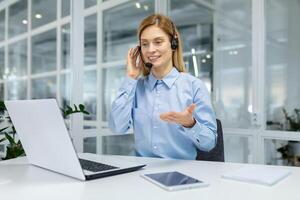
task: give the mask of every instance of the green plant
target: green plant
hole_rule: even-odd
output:
[[[285,108],[283,108],[283,111],[285,118],[289,124],[289,131],[300,131],[300,109],[296,109],[295,107],[294,111],[294,114],[290,116],[289,115]]]
[[[4,128],[0,129],[0,134],[4,134],[4,137],[0,139],[0,143],[4,142],[4,141],[8,140],[9,144],[6,147],[6,156],[1,159],[5,160],[25,155],[25,153],[20,140],[16,141],[15,134],[16,136],[16,131],[14,126],[7,112],[5,105],[3,101],[0,101],[0,124],[4,123],[7,124]],[[85,110],[85,106],[81,104],[78,105],[78,108],[74,103],[74,108],[68,106],[67,105],[65,109],[61,108],[62,113],[64,118],[65,118],[70,115],[76,113],[81,113],[89,115],[89,114],[90,113]]]
[[[278,152],[282,154],[281,155],[282,159],[286,160],[290,163],[293,156],[293,149],[292,147],[289,143],[277,149]]]

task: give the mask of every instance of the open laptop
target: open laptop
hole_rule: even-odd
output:
[[[21,141],[27,157],[28,162],[34,165],[69,176],[82,180],[89,180],[97,178],[105,177],[137,170],[145,166],[145,164],[129,163],[121,158],[116,159],[112,156],[99,155],[93,154],[88,154],[84,157],[85,154],[77,154],[70,137],[60,110],[55,99],[40,99],[38,100],[23,100],[5,101],[5,105],[7,109],[12,122]]]

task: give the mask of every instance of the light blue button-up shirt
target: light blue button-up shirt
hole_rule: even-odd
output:
[[[112,131],[118,133],[126,133],[129,128],[133,126],[135,138],[135,147],[137,155],[144,156],[183,159],[195,159],[197,154],[196,148],[205,151],[211,150],[216,145],[216,120],[214,112],[211,105],[210,96],[204,83],[200,80],[186,73],[180,73],[175,67],[161,80],[157,80],[151,73],[146,77],[136,80],[129,77],[126,77],[120,88],[116,99],[113,103],[109,119],[109,126]],[[192,128],[186,128],[178,124],[166,122],[160,119],[160,114],[171,111],[182,112],[193,103],[197,105],[193,113],[196,123]]]

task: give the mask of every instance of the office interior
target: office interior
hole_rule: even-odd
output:
[[[84,0],[80,1],[64,0],[0,0],[0,100],[55,98],[61,107],[81,103],[85,105],[89,115],[75,115],[65,119],[77,151],[101,154],[126,155],[134,155],[134,144],[133,129],[124,135],[115,135],[107,128],[107,117],[119,87],[125,76],[126,51],[137,44],[136,29],[143,18],[153,13],[161,13],[167,15],[174,21],[180,32],[184,46],[184,59],[188,72],[204,81],[210,93],[214,109],[223,126],[225,162],[256,163],[272,165],[286,165],[299,166],[300,158],[300,85],[299,81],[300,67],[300,28],[299,21],[300,0],[294,0],[158,0]],[[5,154],[7,141],[0,143],[0,158]]]

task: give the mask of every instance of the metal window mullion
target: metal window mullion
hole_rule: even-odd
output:
[[[98,132],[102,132],[103,128],[102,123],[103,125],[102,111],[103,113],[102,107],[104,102],[102,100],[102,95],[104,95],[103,87],[102,87],[101,83],[103,83],[102,77],[103,72],[103,68],[102,68],[101,64],[103,61],[103,12],[105,11],[100,10],[101,4],[102,3],[98,3],[98,7],[100,11],[98,12],[97,19],[97,26],[98,24],[97,31],[97,90],[97,118],[97,128]],[[97,148],[96,151],[98,154],[102,154],[102,137],[98,135],[96,138],[97,138],[96,144]]]
[[[20,0],[10,0],[8,1],[9,0],[2,2],[0,5],[0,10],[4,9],[15,3],[19,1]]]
[[[132,0],[112,0],[108,1],[100,3],[101,6],[97,8],[100,10],[98,11],[102,11],[110,9],[117,6],[131,1]]]
[[[28,76],[27,83],[27,98],[30,99],[31,99],[31,72],[32,66],[31,68],[32,58],[32,51],[31,40],[32,42],[31,35],[31,30],[32,26],[31,19],[32,5],[32,1],[30,0],[28,0],[28,9],[27,16],[28,26],[27,33],[28,31],[27,38],[27,78]]]
[[[8,45],[6,41],[7,41],[8,37],[8,7],[6,7],[5,10],[5,26],[4,24],[5,31],[5,35],[4,40],[5,38],[4,53],[4,73],[9,69],[8,54]],[[3,86],[4,90],[4,99],[8,99],[8,90],[7,92],[8,87],[7,84],[8,84],[7,80],[4,80],[4,88]]]
[[[156,13],[165,14],[163,15],[168,15],[170,10],[169,8],[170,4],[170,0],[155,0],[155,8],[154,12]]]
[[[252,74],[253,96],[253,110],[251,118],[252,124],[256,128],[256,132],[257,132],[253,147],[255,158],[254,158],[256,163],[264,163],[265,158],[264,153],[264,140],[261,136],[261,134],[265,128],[264,98],[264,87],[260,87],[264,84],[264,78],[265,46],[265,28],[264,5],[264,1],[258,0],[252,0]]]
[[[57,95],[56,95],[59,105],[61,105],[61,94],[62,96],[60,89],[61,75],[60,77],[61,71],[60,72],[61,66],[61,0],[57,0],[57,27],[56,32],[57,36],[56,45],[56,64],[57,64],[56,68],[57,72],[56,77],[57,77],[56,82],[57,83],[56,86]]]
[[[71,93],[71,104],[77,104],[82,103],[83,99],[83,69],[84,61],[83,63],[84,41],[84,21],[83,14],[84,8],[83,1],[79,1],[73,0],[71,3],[71,44],[70,53],[72,70],[71,79],[72,84],[71,85],[72,88]],[[78,152],[83,152],[83,118],[82,114],[71,115],[71,124],[70,128],[71,128],[70,132],[73,139],[74,145]]]

